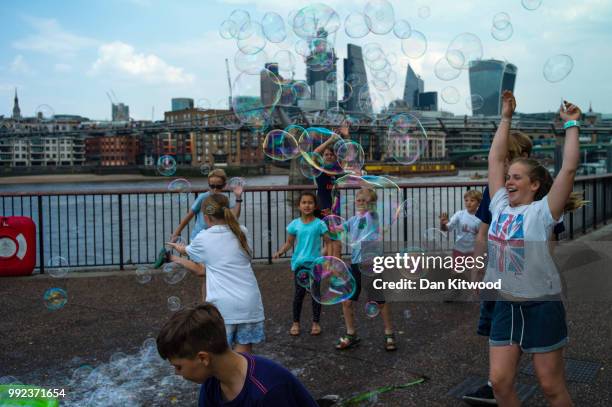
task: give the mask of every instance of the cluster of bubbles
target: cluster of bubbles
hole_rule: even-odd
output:
[[[493,38],[499,41],[505,41],[509,39],[513,34],[513,27],[511,21],[510,15],[505,12],[498,12],[493,18],[491,30],[491,34]]]
[[[70,377],[66,378],[61,387],[66,388],[66,398],[62,399],[62,405],[71,407],[82,406],[118,406],[133,407],[145,405],[178,405],[181,400],[184,404],[187,399],[194,398],[197,391],[197,386],[175,374],[174,369],[168,362],[160,358],[154,338],[149,338],[144,341],[139,351],[133,354],[127,354],[120,352],[112,354],[107,362],[101,363],[96,366],[79,362],[78,367],[74,368]]]
[[[267,133],[263,141],[263,151],[266,156],[276,161],[286,161],[294,159],[298,159],[299,168],[303,176],[309,179],[314,179],[324,173],[330,175],[360,174],[365,162],[365,153],[363,148],[358,142],[343,138],[333,131],[323,127],[314,127],[304,128],[298,125],[293,124],[282,130],[278,128]],[[391,157],[397,162],[403,164],[411,164],[418,160],[425,152],[427,148],[427,133],[420,121],[415,115],[408,113],[401,113],[390,116],[387,121],[388,129],[384,139],[387,157]],[[324,144],[333,150],[333,154],[326,161],[324,152],[318,147]]]

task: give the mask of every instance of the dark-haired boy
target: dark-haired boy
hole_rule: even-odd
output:
[[[248,354],[242,354],[232,351],[227,342],[224,320],[215,306],[210,303],[205,303],[193,308],[185,309],[176,313],[165,323],[157,337],[157,348],[161,357],[168,360],[176,368],[176,373],[191,381],[202,384],[200,391],[198,406],[226,406],[231,407],[246,406],[317,406],[315,401],[298,379],[282,366],[265,358]]]

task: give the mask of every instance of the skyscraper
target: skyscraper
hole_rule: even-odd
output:
[[[372,111],[364,112],[363,107],[371,106],[371,101],[364,98],[369,98],[369,94],[367,76],[361,47],[353,44],[347,44],[347,58],[344,59],[343,64],[345,83],[343,88],[344,94],[344,110],[352,112],[357,112],[370,113]],[[361,94],[362,103],[359,103]]]
[[[419,94],[424,91],[424,83],[423,79],[414,72],[410,65],[407,65],[406,77],[404,90],[404,94],[403,98],[410,108],[417,108],[419,105]]]
[[[470,61],[469,72],[470,92],[472,96],[479,95],[482,99],[482,107],[475,109],[476,105],[473,102],[472,115],[496,116],[501,114],[501,95],[504,90],[514,91],[514,87],[517,73],[517,68],[515,65],[502,61],[490,59],[492,60],[482,60]]]
[[[116,103],[118,104],[113,103],[112,106],[112,121],[129,121],[129,106],[122,103]]]
[[[317,37],[311,40],[309,54],[306,59],[306,79],[311,91],[312,98],[323,103],[325,107],[335,107],[337,102],[337,94],[336,65],[337,58],[331,44],[327,40],[328,34],[322,27],[317,33]]]
[[[194,107],[194,99],[190,98],[172,98],[171,103],[172,111],[178,111],[182,110],[193,109]]]

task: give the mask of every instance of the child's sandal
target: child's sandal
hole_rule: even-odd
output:
[[[388,351],[396,351],[397,349],[395,337],[394,333],[390,333],[392,334],[385,334],[385,350]]]
[[[360,338],[357,337],[356,334],[346,334],[339,338],[338,342],[335,347],[337,350],[341,350],[348,349],[355,346],[360,342]]]
[[[292,336],[299,336],[300,334],[300,326],[298,325],[292,325],[289,331],[289,334]]]

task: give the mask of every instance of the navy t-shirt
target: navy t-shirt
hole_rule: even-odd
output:
[[[483,192],[483,196],[475,216],[481,220],[484,224],[490,225],[492,220],[492,215],[489,209],[491,200],[489,192],[489,188],[490,187],[486,186]],[[559,234],[565,231],[564,223],[560,222],[554,226],[553,233],[555,234]]]
[[[336,176],[325,173],[321,173],[316,179],[317,189],[317,196],[318,200],[319,208],[324,209],[330,209],[333,203],[332,194],[333,189]]]
[[[247,374],[244,385],[238,396],[233,400],[224,402],[219,381],[214,376],[208,379],[201,386],[198,405],[200,407],[223,406],[228,407],[267,407],[276,406],[299,407],[317,407],[317,403],[297,378],[282,366],[268,359],[258,356],[247,354],[242,354],[248,361]]]

